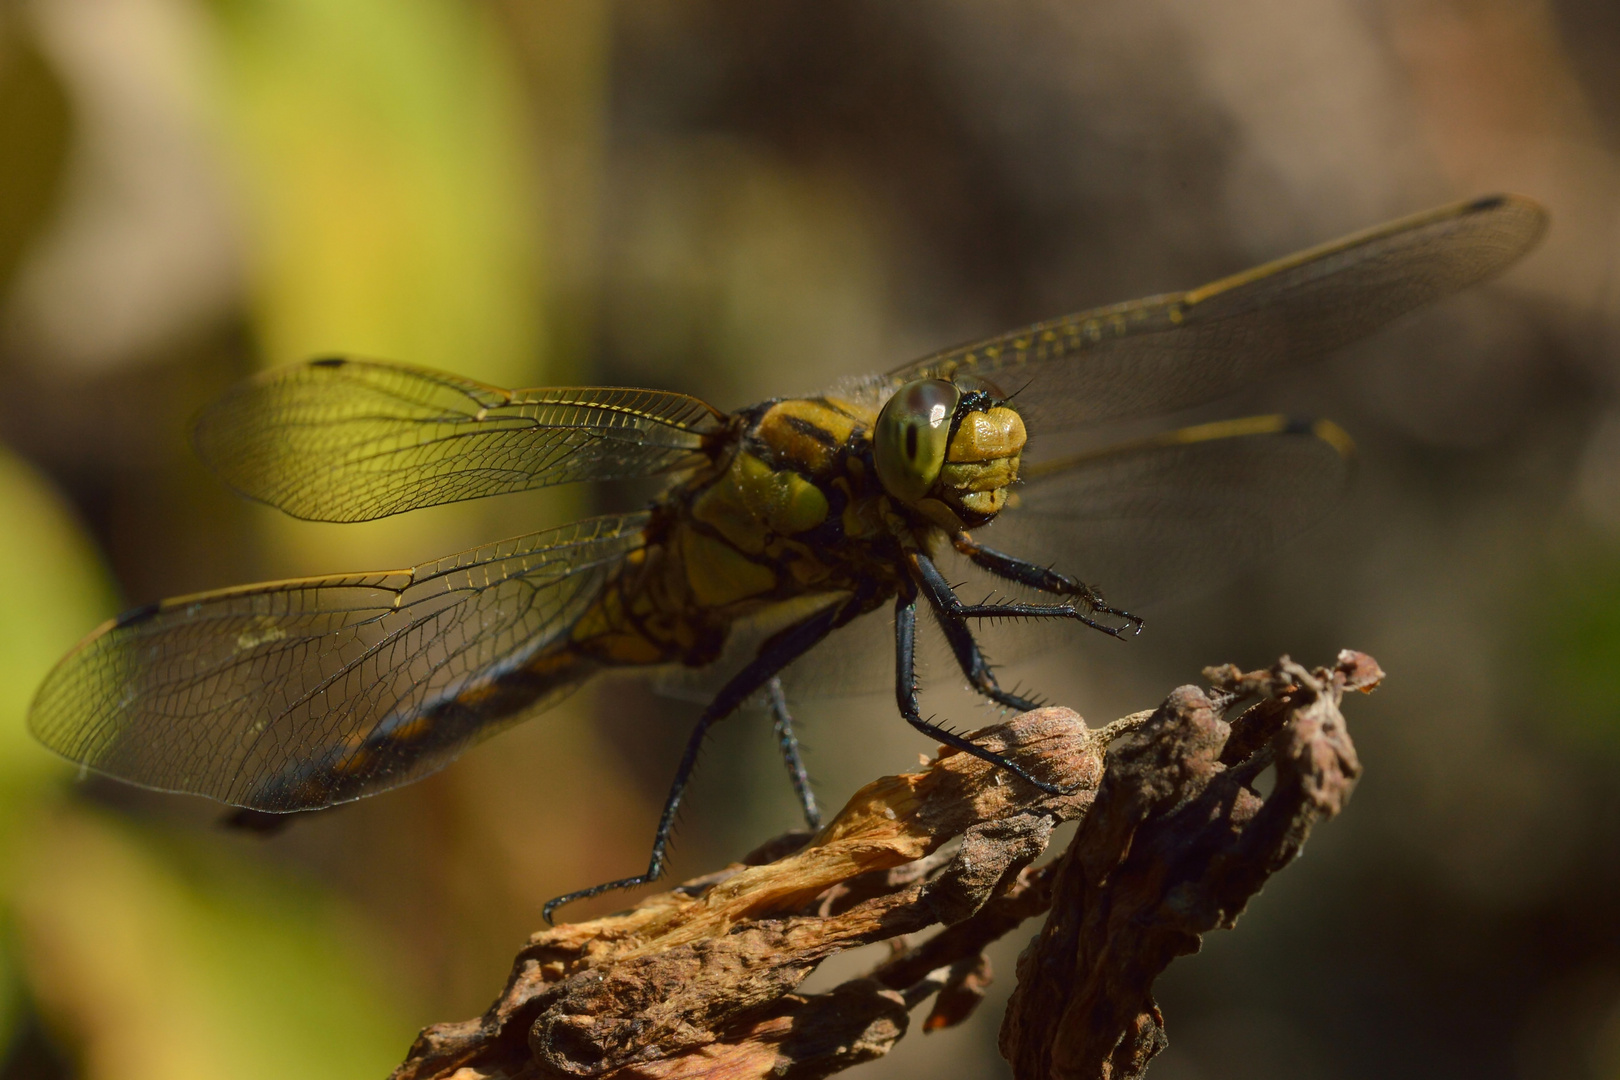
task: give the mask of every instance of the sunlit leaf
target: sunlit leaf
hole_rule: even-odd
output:
[[[1531,588],[1536,600],[1531,618],[1522,622],[1518,640],[1531,658],[1528,675],[1537,692],[1535,712],[1549,727],[1577,740],[1620,754],[1620,552],[1602,544],[1590,544],[1559,554]]]
[[[17,842],[36,821],[36,803],[51,773],[65,773],[67,769],[28,737],[24,721],[30,695],[59,656],[113,607],[111,591],[90,545],[61,502],[42,479],[16,459],[0,451],[0,563],[8,568],[6,588],[0,590],[0,666],[7,675],[0,683],[0,1061],[4,1059],[18,1017],[22,995],[5,896],[16,880]]]
[[[16,890],[16,915],[34,993],[53,1022],[68,1029],[88,1080],[247,1080],[296,1077],[306,1080],[384,1075],[408,1044],[413,1031],[384,991],[382,973],[369,969],[358,926],[329,901],[274,874],[241,866],[211,845],[182,850],[83,810],[57,812],[24,855],[25,873]]]
[[[275,3],[225,0],[218,4],[229,105],[226,121],[235,145],[249,225],[256,321],[267,362],[279,364],[337,351],[378,356],[452,370],[506,386],[532,383],[540,345],[540,285],[536,253],[538,183],[524,153],[523,122],[515,79],[494,27],[479,7],[442,0],[291,0]]]
[[[111,587],[88,541],[59,498],[29,467],[0,451],[0,564],[7,568],[6,588],[0,590],[0,661],[7,675],[0,683],[0,888],[7,877],[6,847],[12,822],[38,790],[38,782],[59,764],[28,735],[24,721],[29,700],[49,669],[74,643],[115,608]]]

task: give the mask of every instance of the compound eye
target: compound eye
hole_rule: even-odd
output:
[[[960,391],[953,383],[936,379],[924,379],[905,384],[889,400],[880,412],[874,432],[874,459],[879,480],[890,494],[904,502],[913,503],[925,496],[938,478],[946,456],[952,419],[960,398]]]

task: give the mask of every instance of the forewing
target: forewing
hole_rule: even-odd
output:
[[[150,788],[204,795],[230,804],[277,812],[316,808],[396,786],[440,768],[473,742],[568,691],[589,673],[583,665],[536,669],[529,664],[572,625],[630,551],[641,545],[646,514],[599,518],[487,546],[403,571],[274,582],[179,598],[136,610],[99,629],[54,669],[33,702],[29,726],[50,749],[91,769]]]
[[[304,519],[347,522],[369,520],[421,507],[572,482],[646,476],[675,472],[703,463],[705,438],[724,427],[725,417],[695,397],[652,390],[576,387],[506,390],[441,373],[369,360],[321,360],[267,373],[234,389],[202,415],[194,432],[198,452],[212,469],[238,491]]]
[[[1049,430],[1091,421],[1169,411],[1213,399],[1289,365],[1309,361],[1365,335],[1405,313],[1496,274],[1526,253],[1545,231],[1546,215],[1536,203],[1518,196],[1494,196],[1404,218],[1192,290],[1074,314],[928,357],[890,373],[888,388],[922,377],[982,376],[1012,395],[1032,430]]]
[[[1015,505],[975,536],[991,546],[1030,561],[1053,566],[1098,587],[1110,603],[1129,610],[1217,585],[1280,550],[1293,538],[1320,521],[1344,494],[1353,463],[1353,446],[1343,431],[1327,421],[1296,421],[1280,416],[1260,416],[1187,428],[1028,469]]]

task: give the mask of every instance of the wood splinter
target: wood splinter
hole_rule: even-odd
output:
[[[1205,669],[1213,688],[1179,687],[1158,707],[1092,730],[1071,709],[1042,707],[972,734],[1069,794],[1050,796],[970,755],[946,749],[922,771],[880,778],[860,790],[819,834],[782,836],[736,865],[643,900],[627,912],[538,932],[518,955],[506,988],[482,1018],[424,1029],[393,1080],[537,1080],[554,1077],[672,1078],[823,1077],[884,1054],[907,1032],[910,1009],[933,996],[925,1031],[956,1025],[972,1013],[990,979],[984,947],[1048,910],[1047,923],[1019,960],[1019,983],[1002,1024],[1001,1047],[1018,1077],[1135,1078],[1166,1042],[1151,984],[1172,958],[1197,949],[1200,934],[1233,924],[1251,895],[1298,853],[1314,823],[1341,810],[1360,769],[1337,706],[1345,690],[1371,690],[1383,676],[1372,658],[1346,650],[1333,668],[1306,669],[1287,659],[1250,674],[1230,666]],[[867,975],[813,996],[793,992],[823,959],[843,950],[888,939],[897,951]],[[1035,867],[1058,823],[1085,819],[1062,858]],[[1262,800],[1252,783],[1268,765],[1277,770],[1272,792]],[[918,944],[903,940],[938,923],[944,928]]]

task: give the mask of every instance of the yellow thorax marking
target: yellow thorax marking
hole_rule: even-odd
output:
[[[776,533],[791,535],[814,528],[826,519],[829,509],[826,497],[818,487],[790,469],[773,470],[763,460],[741,451],[734,459],[731,475],[745,506]]]
[[[575,623],[569,635],[574,642],[587,641],[610,634],[620,629],[624,624],[621,595],[617,588],[610,587],[602,592],[598,599]]]
[[[611,586],[574,626],[568,651],[559,650],[553,657],[539,657],[531,667],[532,672],[541,673],[559,669],[574,661],[570,653],[575,648],[588,648],[589,654],[614,663],[633,664],[656,663],[664,659],[664,651],[659,644],[648,639],[626,615],[621,592]]]
[[[745,454],[739,453],[727,474],[711,484],[692,502],[692,518],[716,529],[729,541],[739,549],[750,554],[759,554],[764,551],[768,527],[751,509],[743,497],[736,477],[743,468],[740,463]]]
[[[811,473],[820,473],[829,466],[838,449],[843,446],[853,432],[857,422],[853,417],[823,402],[807,399],[790,399],[773,405],[761,419],[758,426],[758,437],[785,459],[801,466]]]
[[[776,586],[776,576],[769,568],[752,561],[736,548],[725,542],[705,535],[690,527],[682,527],[679,532],[682,559],[694,599],[702,606],[712,608],[721,607],[771,591]]]
[[[726,476],[712,484],[693,501],[693,518],[714,528],[739,549],[752,555],[764,552],[769,534],[789,536],[815,528],[828,518],[829,508],[825,494],[815,485],[791,469],[776,470],[751,453],[738,452]]]
[[[833,481],[833,487],[842,491],[847,499],[841,517],[843,532],[849,539],[864,539],[879,535],[886,530],[876,498],[856,498],[849,480],[840,476]]]

